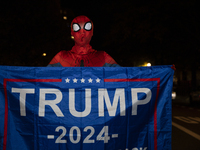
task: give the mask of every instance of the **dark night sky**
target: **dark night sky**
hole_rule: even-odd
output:
[[[87,15],[94,23],[94,35],[91,44],[95,50],[104,50],[108,53],[122,66],[136,66],[140,65],[146,61],[150,61],[154,65],[163,65],[174,64],[180,68],[189,67],[192,65],[199,65],[198,56],[200,47],[199,44],[200,37],[199,24],[198,9],[195,1],[180,0],[180,1],[165,0],[158,2],[145,1],[119,0],[112,1],[108,0],[105,4],[101,1],[93,1],[91,0],[78,2],[74,1],[61,0],[61,2],[57,0],[53,1],[43,0],[27,1],[24,0],[15,2],[7,1],[1,5],[0,26],[0,36],[1,40],[0,45],[0,65],[35,66],[46,66],[56,53],[64,49],[69,50],[73,46],[73,42],[70,38],[70,28],[68,27],[72,19],[79,15]],[[62,20],[62,15],[59,9],[66,10],[68,19],[67,21]],[[47,53],[46,58],[42,57],[43,52]]]

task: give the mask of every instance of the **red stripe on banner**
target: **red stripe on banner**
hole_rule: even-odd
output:
[[[62,82],[62,79],[3,79],[9,82]]]
[[[160,86],[160,78],[144,78],[142,79],[104,79],[104,82],[140,82],[153,81],[157,81],[157,91],[155,103],[154,110],[154,150],[157,150],[157,102],[159,94]]]
[[[3,146],[3,150],[6,150],[7,140],[7,134],[8,118],[8,105],[7,90],[7,82],[62,82],[62,79],[4,79],[3,85],[4,89],[5,101],[5,110],[4,125],[4,131]]]
[[[5,101],[5,110],[4,125],[4,131],[3,146],[3,150],[6,150],[7,136],[7,131],[8,117],[8,105],[7,94],[6,85],[7,81],[5,78],[3,84],[4,89]]]
[[[155,104],[154,109],[154,149],[157,150],[157,102],[159,94],[160,86],[160,78],[158,78],[157,83],[157,91]]]
[[[141,79],[104,79],[104,82],[140,82],[153,81],[157,81],[161,79],[159,78],[145,78]]]

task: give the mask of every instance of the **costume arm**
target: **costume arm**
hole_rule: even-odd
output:
[[[121,66],[117,64],[115,60],[108,54],[105,52],[104,53],[105,63],[103,67],[121,67]]]
[[[62,67],[61,63],[60,62],[61,57],[60,57],[62,52],[60,52],[56,54],[47,66],[48,67]]]

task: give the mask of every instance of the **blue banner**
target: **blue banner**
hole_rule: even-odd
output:
[[[174,70],[169,66],[137,67],[67,67],[28,67],[0,66],[0,150],[171,150],[171,97],[172,91]]]

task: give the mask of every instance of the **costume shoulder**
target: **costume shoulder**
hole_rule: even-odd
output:
[[[66,59],[69,57],[70,53],[71,52],[63,50],[61,51],[55,55],[48,65],[48,67],[60,67],[64,66],[65,62],[65,58]]]
[[[105,63],[103,67],[120,67],[112,57],[104,51],[103,52],[105,60]]]

